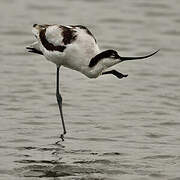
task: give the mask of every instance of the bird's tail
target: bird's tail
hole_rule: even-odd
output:
[[[38,54],[43,55],[42,51],[40,50],[38,42],[36,42],[32,44],[26,47],[26,48],[28,51],[29,52]]]

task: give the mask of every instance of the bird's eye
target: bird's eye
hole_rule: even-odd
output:
[[[112,55],[111,53],[111,58],[116,58],[117,56],[117,54],[113,53]]]

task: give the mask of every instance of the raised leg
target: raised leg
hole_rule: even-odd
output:
[[[59,71],[60,67],[57,67],[57,83],[56,87],[57,87],[56,91],[56,95],[59,108],[61,118],[63,129],[63,134],[60,135],[62,136],[60,136],[63,142],[64,140],[64,135],[66,134],[66,130],[63,116],[62,107],[62,99],[61,95],[59,91]]]
[[[125,75],[115,70],[110,70],[112,71],[107,71],[102,73],[102,75],[108,74],[112,74],[118,78],[120,79],[124,77],[127,77],[129,75],[125,74]]]

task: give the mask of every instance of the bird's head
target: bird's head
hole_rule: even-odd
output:
[[[123,57],[118,54],[117,51],[113,50],[106,50],[102,52],[96,55],[96,56],[92,58],[90,62],[89,67],[93,67],[100,62],[106,67],[107,67],[107,68],[124,61],[131,60],[144,59],[154,55],[155,54],[160,50],[158,50],[150,54],[145,56],[129,57]]]
[[[103,63],[106,67],[110,67],[120,62],[121,60],[119,55],[117,51],[113,50],[110,49],[110,50],[103,51],[102,54]]]
[[[32,30],[33,35],[38,39],[39,37],[40,32],[49,26],[49,25],[46,24],[42,25],[34,24]]]
[[[120,57],[117,51],[113,50],[110,49],[110,50],[103,51],[102,56],[104,56],[104,58],[111,59],[111,61],[115,60],[119,60],[120,58]]]
[[[107,50],[105,51],[104,51],[98,54],[94,57],[92,58],[90,62],[89,67],[91,67],[95,66],[99,62],[103,63],[104,66],[109,67],[114,65],[120,62],[120,57],[117,52],[118,51],[112,50]]]

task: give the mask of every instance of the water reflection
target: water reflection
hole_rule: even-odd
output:
[[[127,172],[118,170],[117,168],[109,169],[109,166],[115,167],[118,163],[110,158],[112,157],[124,156],[124,155],[117,152],[111,153],[105,153],[101,154],[89,151],[90,150],[73,150],[67,151],[65,147],[64,146],[59,144],[56,144],[46,148],[24,147],[18,148],[19,151],[25,151],[23,150],[34,151],[39,151],[44,153],[44,152],[52,154],[53,160],[44,160],[40,159],[38,160],[26,155],[20,160],[14,162],[20,164],[20,168],[16,168],[15,171],[16,176],[31,177],[40,177],[38,178],[47,177],[66,177],[71,176],[71,178],[77,178],[81,176],[87,178],[92,176],[89,174],[96,174],[97,177],[102,177],[106,174],[110,175],[113,174],[127,174],[125,173]],[[74,157],[70,162],[65,161],[66,157],[71,156],[73,153]]]

